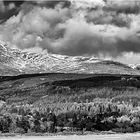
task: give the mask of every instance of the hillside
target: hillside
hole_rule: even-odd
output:
[[[107,73],[114,74],[124,74],[137,75],[140,73],[139,71],[128,66],[127,65],[116,62],[109,60],[104,60],[98,59],[94,57],[73,56],[68,56],[53,54],[48,54],[47,52],[41,53],[34,53],[24,52],[17,49],[11,49],[10,47],[3,43],[1,43],[0,48],[0,75],[7,76],[13,76],[23,74],[45,73],[70,73],[91,74],[104,73],[109,74]]]
[[[67,97],[77,98],[76,99],[84,94],[84,96],[91,96],[95,91],[94,97],[92,97],[92,99],[96,97],[106,97],[104,98],[116,97],[117,95],[121,95],[126,90],[129,92],[135,91],[138,88],[137,93],[139,93],[140,83],[140,76],[137,75],[133,76],[129,75],[105,74],[76,74],[52,73],[49,73],[45,74],[32,74],[28,75],[10,76],[1,76],[0,79],[0,97],[5,99],[6,101],[10,103],[15,102],[23,102],[25,101],[31,103],[35,103],[33,102],[38,101],[43,97],[48,95],[48,99],[52,102],[55,100],[53,99],[49,99],[54,96],[56,97],[60,96],[64,99],[68,101]],[[96,94],[96,92],[100,92],[101,90],[101,95]],[[109,92],[109,96],[106,95],[106,92]],[[60,98],[56,99],[61,102]],[[103,88],[107,89],[102,91],[101,89],[105,89]],[[86,100],[86,97],[85,98],[84,100]]]

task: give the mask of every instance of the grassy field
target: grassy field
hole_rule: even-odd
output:
[[[85,139],[92,140],[139,140],[140,138],[140,134],[113,134],[109,135],[89,135],[79,136],[75,135],[71,136],[44,136],[40,137],[38,136],[34,137],[36,136],[32,137],[25,136],[9,137],[4,137],[0,139],[2,140],[39,140],[37,139],[42,140],[47,140],[45,139],[50,140],[87,140]]]

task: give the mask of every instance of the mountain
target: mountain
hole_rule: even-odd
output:
[[[104,60],[98,59],[94,57],[73,56],[58,55],[54,54],[42,53],[34,53],[24,52],[17,49],[12,49],[2,42],[1,44],[0,42],[0,75],[12,75],[10,76],[24,74],[43,73],[78,73],[91,74],[100,73],[119,74],[139,74],[139,72],[128,66],[120,63],[108,60]]]
[[[135,69],[138,70],[140,70],[140,64],[136,65]]]
[[[130,64],[129,66],[135,70],[140,70],[140,64]]]

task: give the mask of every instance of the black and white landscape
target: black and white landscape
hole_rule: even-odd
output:
[[[61,0],[7,1],[0,1],[0,130],[1,136],[13,136],[21,134],[34,136],[41,135],[43,136],[60,135],[86,134],[90,136],[78,137],[75,139],[90,138],[101,139],[105,138],[101,136],[98,138],[94,134],[108,134],[108,138],[113,139],[109,134],[113,134],[114,139],[119,135],[119,139],[127,139],[124,134],[122,138],[120,133],[135,133],[140,131],[140,0]],[[67,137],[59,137],[64,139]]]

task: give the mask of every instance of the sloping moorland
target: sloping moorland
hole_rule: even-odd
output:
[[[77,99],[81,100],[81,98],[83,98],[82,100],[87,99],[89,95],[92,102],[92,99],[97,98],[109,98],[113,99],[123,95],[127,97],[128,99],[129,95],[134,96],[139,96],[140,81],[140,76],[138,75],[130,75],[108,74],[75,74],[53,73],[48,73],[46,74],[32,74],[28,75],[8,76],[1,76],[0,79],[0,97],[4,98],[8,103],[17,102],[22,101],[23,103],[25,99],[26,102],[32,103],[39,100],[43,98],[46,98],[46,102],[49,97],[56,96],[61,96],[63,97],[65,101],[69,102],[68,98],[72,97],[71,98],[70,102],[77,101]],[[53,100],[50,101],[53,103]]]

